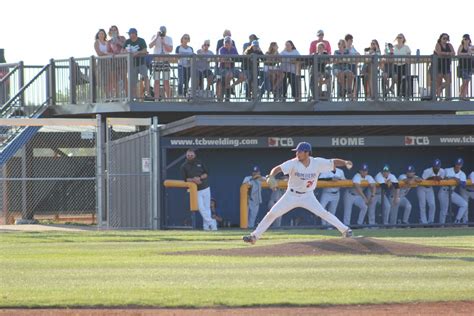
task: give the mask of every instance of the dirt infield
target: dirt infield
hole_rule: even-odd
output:
[[[162,315],[166,316],[177,315],[193,316],[216,315],[229,315],[233,316],[242,315],[471,315],[474,308],[474,302],[462,302],[440,302],[397,304],[373,305],[356,305],[317,307],[272,307],[250,308],[178,309],[140,308],[94,309],[90,308],[78,309],[0,309],[0,315],[37,316],[63,315],[72,316],[82,316],[89,315],[94,316],[105,315],[110,316],[114,315],[137,316]]]
[[[441,247],[425,246],[414,244],[397,242],[373,238],[363,237],[357,238],[336,238],[319,241],[305,242],[295,242],[266,246],[251,246],[243,248],[207,250],[203,251],[194,251],[174,253],[169,254],[194,255],[198,254],[207,255],[230,256],[303,256],[337,254],[364,255],[365,254],[390,255],[409,256],[424,254],[450,253],[464,252],[468,250]]]

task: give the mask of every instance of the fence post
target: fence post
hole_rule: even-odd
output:
[[[434,54],[432,55],[431,72],[431,93],[432,101],[437,101],[436,88],[437,76],[437,72],[438,56]]]
[[[378,56],[374,54],[371,59],[371,68],[370,66],[371,75],[370,73],[371,78],[371,82],[367,84],[371,86],[371,98],[376,101],[379,99],[378,82],[378,74],[379,56]]]
[[[152,210],[151,214],[152,218],[152,229],[161,229],[161,203],[160,199],[161,195],[161,183],[159,165],[160,167],[159,151],[160,145],[159,140],[159,136],[158,117],[152,117],[151,134],[151,150],[150,154],[151,158],[151,176],[150,174],[151,182],[151,202]]]
[[[97,77],[95,76],[96,70],[96,61],[95,56],[90,56],[89,63],[90,63],[89,80],[90,100],[91,103],[95,103],[97,99],[97,87],[95,78]]]
[[[18,82],[19,90],[21,90],[24,86],[24,62],[22,61],[20,61],[18,65]],[[20,107],[24,106],[24,93],[22,93],[19,97],[19,102],[18,106]]]
[[[127,56],[127,72],[129,83],[127,89],[129,90],[127,91],[128,97],[127,101],[131,102],[134,98],[137,85],[137,78],[134,76],[132,76],[133,71],[133,67],[134,67],[132,63],[133,62],[133,58],[131,53],[130,52]]]
[[[250,61],[252,64],[252,74],[250,74],[252,77],[252,86],[248,88],[253,90],[252,91],[252,96],[251,100],[254,101],[258,101],[260,97],[259,96],[259,86],[258,82],[259,68],[259,59],[258,59],[256,54],[251,54],[251,56],[252,60]]]
[[[73,57],[69,57],[69,74],[70,72],[69,81],[69,104],[76,104],[76,78],[78,74],[78,65],[76,68],[76,64],[75,61]]]
[[[310,76],[309,80],[312,92],[312,96],[314,101],[319,101],[320,97],[320,91],[319,82],[320,70],[318,64],[319,63],[323,64],[322,63],[324,59],[321,59],[317,54],[313,54],[313,63],[312,72],[309,74]],[[311,81],[311,76],[313,80]]]
[[[47,90],[48,104],[51,105],[55,105],[56,103],[56,81],[55,64],[54,59],[50,59],[49,67],[48,71]]]
[[[103,154],[103,142],[104,134],[103,136],[104,128],[104,123],[100,114],[97,114],[96,117],[96,192],[97,226],[102,229],[102,222],[104,211],[103,209],[104,205],[104,175]]]

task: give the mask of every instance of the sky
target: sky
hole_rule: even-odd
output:
[[[292,40],[300,54],[308,54],[311,41],[315,40],[318,29],[322,29],[334,50],[338,41],[348,33],[354,35],[354,46],[360,53],[373,39],[377,39],[382,50],[385,42],[394,42],[397,33],[403,32],[414,55],[419,48],[422,55],[431,55],[440,33],[447,32],[456,51],[464,33],[474,34],[473,12],[474,1],[460,0],[433,4],[429,2],[400,0],[393,2],[360,0],[356,1],[341,0],[335,1],[278,1],[263,2],[252,0],[241,0],[225,6],[222,1],[191,0],[163,1],[85,0],[81,1],[21,0],[1,1],[2,15],[0,19],[0,48],[4,48],[6,61],[10,63],[21,61],[28,65],[44,65],[51,59],[65,59],[71,57],[88,57],[96,54],[93,47],[95,35],[100,28],[108,29],[111,25],[117,25],[121,34],[128,38],[127,32],[132,26],[138,30],[138,35],[148,43],[161,26],[165,24],[176,48],[183,33],[191,34],[190,46],[197,52],[205,39],[210,39],[213,51],[225,28],[231,30],[239,52],[251,33],[260,37],[260,45],[265,53],[271,41],[277,41],[281,51],[286,40]]]

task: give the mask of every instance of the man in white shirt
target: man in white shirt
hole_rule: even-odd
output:
[[[448,168],[444,171],[446,171],[445,179],[447,180],[451,179],[455,180],[457,184],[454,186],[445,186],[441,187],[438,193],[438,197],[440,202],[440,223],[443,224],[445,223],[448,210],[450,206],[450,202],[458,206],[458,211],[454,223],[459,224],[467,211],[468,205],[467,201],[459,194],[454,190],[458,187],[465,188],[466,184],[466,177],[465,173],[461,169],[464,162],[462,158],[458,158],[455,162],[454,167]]]
[[[417,186],[417,195],[419,203],[420,215],[420,224],[433,224],[436,212],[436,208],[434,190],[432,186]],[[432,167],[425,169],[422,174],[422,180],[430,180],[439,181],[445,178],[445,170],[441,166],[441,160],[436,158],[433,162]],[[428,204],[428,219],[426,213],[426,204]]]
[[[382,219],[384,225],[388,225],[389,221],[390,211],[393,206],[399,204],[399,186],[398,179],[392,174],[391,174],[389,166],[385,165],[382,170],[376,175],[375,180],[380,186],[376,189],[376,194],[374,199],[369,207],[369,218],[372,213],[375,217],[375,211],[377,204],[382,204]],[[391,200],[388,199],[387,194],[389,194],[393,192],[392,197],[393,196]]]
[[[349,169],[353,167],[351,161],[334,158],[332,159],[316,158],[311,156],[312,148],[310,144],[306,142],[300,142],[293,151],[296,151],[296,157],[281,164],[273,168],[267,178],[267,181],[271,188],[276,183],[275,176],[281,173],[289,175],[288,187],[286,192],[282,197],[271,209],[253,232],[249,235],[243,237],[244,242],[254,244],[269,227],[275,219],[285,214],[296,207],[301,207],[306,209],[318,216],[337,228],[341,232],[344,237],[352,237],[352,230],[337,219],[334,215],[323,209],[321,205],[316,198],[313,192],[316,187],[317,181],[320,173],[332,171],[336,167],[340,167],[344,166]]]
[[[171,98],[170,77],[170,72],[171,68],[170,64],[169,59],[164,59],[159,57],[155,57],[153,65],[154,87],[154,96],[156,101],[159,101],[161,99],[160,94],[160,80],[163,80],[164,93],[164,97]],[[149,44],[149,48],[154,48],[153,54],[158,55],[167,55],[171,53],[173,49],[173,45],[172,38],[166,35],[167,30],[165,26],[161,26],[159,32],[153,36]]]
[[[397,224],[398,214],[399,209],[401,206],[404,210],[402,221],[403,224],[409,224],[409,219],[412,208],[412,204],[410,202],[406,197],[411,189],[411,186],[416,183],[422,182],[422,179],[415,174],[415,168],[412,164],[407,167],[406,173],[399,176],[398,180],[404,182],[404,186],[400,190],[400,202],[392,207],[390,214],[390,224],[393,225]]]
[[[371,203],[375,196],[375,181],[373,177],[368,174],[369,168],[368,163],[363,163],[360,168],[358,173],[352,178],[352,180],[354,187],[352,188],[348,188],[344,196],[344,214],[343,221],[345,225],[350,225],[352,214],[352,209],[353,205],[357,206],[360,210],[357,222],[357,225],[363,225],[365,217],[367,213],[368,207]],[[369,216],[369,224],[374,226],[375,222],[375,215],[373,216]],[[369,187],[366,189],[362,188],[361,185],[362,181],[366,181],[369,183]]]

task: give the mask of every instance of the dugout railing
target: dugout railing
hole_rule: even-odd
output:
[[[250,185],[245,183],[240,186],[240,228],[244,229],[248,228],[248,196]],[[350,188],[354,187],[352,180],[344,180],[326,181],[322,180],[318,182],[317,189],[328,188]],[[456,180],[450,180],[443,180],[439,181],[429,180],[424,180],[418,183],[411,184],[410,187],[414,188],[420,186],[457,186]],[[382,227],[387,226],[391,227],[422,226],[428,226],[425,224],[413,224],[408,224],[384,225],[383,224],[369,225],[351,225],[351,227],[363,227],[380,226]],[[278,188],[283,189],[287,189],[287,181],[279,180],[278,183]],[[360,187],[367,188],[370,184],[366,181],[361,181]],[[467,180],[466,186],[470,186],[474,191],[474,184],[471,180]],[[262,188],[269,189],[268,183],[262,181]],[[450,225],[453,223],[439,224],[433,223],[432,226]],[[403,181],[399,181],[400,187],[404,187],[406,185]],[[454,190],[450,188],[449,192],[450,196]],[[463,225],[468,224],[473,224],[471,223],[463,223]],[[376,187],[380,186],[377,182]],[[451,203],[451,196],[449,200]]]

